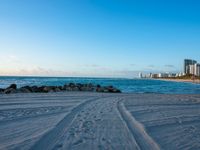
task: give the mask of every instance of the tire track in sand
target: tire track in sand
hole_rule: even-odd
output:
[[[54,148],[55,144],[60,137],[61,137],[64,132],[70,125],[77,113],[88,104],[99,99],[100,98],[94,98],[89,100],[85,102],[84,102],[72,109],[70,113],[65,116],[64,119],[59,122],[53,129],[48,132],[43,136],[32,146],[30,150],[49,150]]]
[[[130,131],[133,135],[137,143],[140,148],[140,149],[145,150],[160,150],[160,148],[158,144],[151,138],[145,130],[144,126],[134,118],[128,110],[127,110],[122,101],[118,101],[118,109],[124,121],[127,125]]]
[[[103,150],[106,149],[122,149],[153,150],[160,150],[159,146],[154,141],[146,132],[143,126],[133,118],[133,117],[126,109],[124,105],[121,101],[123,101],[116,96],[105,96],[92,99],[81,104],[74,108],[63,120],[58,123],[56,127],[43,136],[31,149],[34,150],[46,150],[55,149],[53,150],[62,149],[84,149],[82,150],[95,149]]]

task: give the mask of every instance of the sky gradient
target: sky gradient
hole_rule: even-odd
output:
[[[157,0],[126,0],[47,0],[2,0],[0,3],[0,75],[66,76],[112,77],[132,77],[137,76],[138,72],[163,72],[168,71],[179,72],[183,70],[183,58],[190,58],[195,59],[200,62],[200,1],[196,0],[169,0],[165,1]]]

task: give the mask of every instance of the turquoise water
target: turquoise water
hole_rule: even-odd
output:
[[[8,86],[13,83],[17,84],[18,86],[19,87],[27,85],[31,86],[34,85],[40,86],[41,85],[63,85],[66,83],[74,82],[77,83],[90,83],[104,85],[112,85],[118,88],[123,92],[134,93],[159,93],[180,94],[200,94],[200,84],[186,83],[182,83],[166,81],[155,80],[147,79],[125,79],[105,78],[82,78],[62,77],[0,77],[0,88],[4,88]]]

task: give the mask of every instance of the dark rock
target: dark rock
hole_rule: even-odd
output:
[[[75,86],[75,87],[72,88],[72,91],[80,91],[80,89],[79,88]]]
[[[32,86],[31,89],[32,92],[38,92],[39,91],[37,86]]]
[[[112,88],[114,89],[108,89],[108,92],[113,93],[120,93],[122,92],[118,89]]]
[[[115,93],[122,93],[121,90],[117,89]]]
[[[109,93],[110,92],[109,89],[104,87],[103,92],[105,93]]]
[[[112,86],[108,86],[107,89],[109,93],[121,93],[121,91],[119,89],[115,88]]]
[[[75,85],[77,86],[75,87],[82,88],[84,85],[80,83],[79,83]]]
[[[0,88],[0,93],[3,93],[4,91],[4,89]]]
[[[54,90],[54,92],[60,92],[62,90],[58,87],[57,86]]]
[[[106,87],[109,89],[113,89],[115,87],[111,86]]]
[[[10,88],[8,88],[4,90],[4,93],[7,94],[16,93],[17,92],[16,89]]]
[[[51,86],[45,86],[42,91],[43,92],[47,93],[50,92],[54,92],[55,87]]]
[[[93,91],[95,89],[91,87],[82,87],[81,86],[80,91]]]
[[[4,89],[1,89],[0,87],[0,93],[4,93],[8,94],[13,93],[32,93],[30,92],[38,93],[36,92],[43,93],[53,92],[68,91],[92,91],[110,93],[120,93],[122,92],[118,89],[112,86],[104,86],[104,87],[100,85],[94,85],[91,83],[86,84],[78,83],[77,84],[73,83],[68,83],[70,84],[66,84],[63,86],[41,86],[39,87],[35,86],[29,87],[31,86],[25,86],[18,89],[17,90],[17,85],[15,84],[10,85],[8,88]]]
[[[16,84],[11,84],[9,87],[4,90],[4,93],[7,94],[16,93],[17,91],[16,92],[17,86]]]
[[[70,87],[66,84],[63,86],[63,90],[68,91],[69,91]]]
[[[113,93],[114,90],[113,87],[107,87],[106,90],[107,88],[108,92]]]
[[[95,86],[91,83],[90,83],[86,85],[88,86],[86,87],[90,87],[91,88]]]
[[[120,93],[122,92],[118,89],[113,87],[114,86],[109,86],[107,87],[98,87],[96,88],[96,92],[100,92],[109,93]]]
[[[69,86],[66,84],[63,86],[63,90],[67,90]]]
[[[40,93],[44,93],[55,92],[59,92],[63,90],[63,87],[61,86],[40,86],[42,87],[38,87],[35,91]]]
[[[16,90],[17,89],[17,85],[16,84],[12,84],[6,89],[11,89],[11,88]]]
[[[101,86],[99,84],[95,87],[100,88]]]
[[[56,87],[60,89],[60,91],[64,90],[62,86],[60,86]]]
[[[27,88],[23,87],[17,90],[17,91],[21,93],[31,93],[32,91]]]
[[[43,93],[47,93],[48,92],[44,90],[45,86],[40,86],[39,88],[38,86],[37,92],[41,93],[45,92]]]
[[[33,88],[29,86],[25,86],[23,87],[22,87],[18,90],[22,89],[20,90],[24,90],[27,91],[28,89],[29,92],[33,92],[32,89]],[[27,90],[25,90],[25,89],[26,89]]]
[[[96,92],[104,92],[104,88],[101,87],[97,87],[96,90]]]
[[[66,91],[72,91],[72,88],[71,87],[67,87]]]
[[[121,90],[120,90],[116,88],[114,88],[113,91],[113,93],[121,93]]]
[[[73,83],[69,83],[69,87],[75,87],[75,84]]]

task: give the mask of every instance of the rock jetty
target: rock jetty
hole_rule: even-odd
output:
[[[90,84],[72,83],[68,83],[70,84],[66,84],[63,86],[24,86],[19,88],[18,89],[16,84],[12,84],[8,87],[4,89],[2,88],[0,88],[0,93],[3,94],[20,93],[44,93],[55,92],[72,91],[82,91],[95,92],[112,93],[120,93],[122,92],[118,89],[112,86],[106,86],[96,85],[89,83]]]

